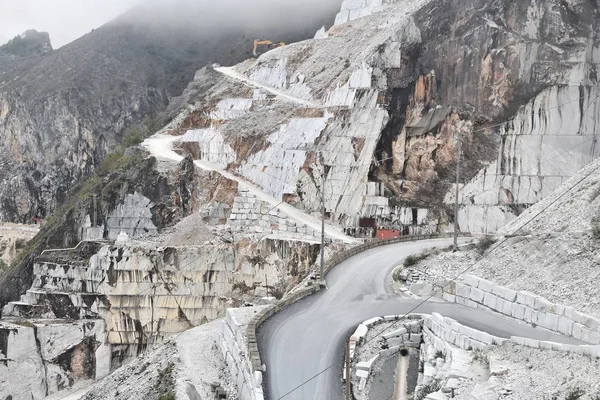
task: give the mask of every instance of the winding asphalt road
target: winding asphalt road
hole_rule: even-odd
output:
[[[258,331],[259,348],[266,367],[265,384],[268,400],[310,400],[314,399],[331,400],[342,400],[341,375],[345,341],[359,323],[372,317],[407,313],[421,301],[399,297],[393,293],[389,277],[392,269],[408,256],[428,248],[447,246],[451,243],[447,238],[385,246],[362,253],[345,261],[334,268],[327,276],[328,289],[295,304],[271,318]],[[445,302],[427,302],[414,312],[423,313],[438,312],[445,316],[453,318],[465,325],[484,331],[496,336],[508,338],[513,335],[541,340],[549,340],[562,343],[579,343],[573,339],[550,333],[513,321],[498,314],[488,313]],[[288,393],[334,363],[338,363],[295,391]]]

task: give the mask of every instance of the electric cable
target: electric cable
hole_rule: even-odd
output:
[[[372,338],[371,340],[365,342],[366,345],[371,342],[383,334],[391,329],[395,329],[400,323],[406,320],[406,316],[418,310],[423,305],[436,296],[452,283],[456,282],[458,279],[471,270],[480,262],[511,238],[506,237],[477,259],[468,267],[463,270],[457,275],[435,291],[402,316],[398,321]],[[532,222],[543,213],[547,211],[551,207],[562,198],[578,186],[585,180],[600,169],[600,166],[593,169],[573,185],[567,190],[558,196],[549,204],[532,217],[515,232],[517,232],[521,230]],[[325,372],[333,367],[342,363],[338,361],[318,373],[278,398],[280,400],[299,389]]]

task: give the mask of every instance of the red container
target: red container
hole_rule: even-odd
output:
[[[378,229],[376,235],[377,239],[382,240],[393,239],[398,238],[401,236],[401,232],[397,230]]]

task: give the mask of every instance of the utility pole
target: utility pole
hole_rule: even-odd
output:
[[[266,295],[267,299],[269,296],[269,290],[267,274],[265,272],[265,281]]]
[[[93,216],[93,225],[91,226],[96,227],[97,225],[97,198],[96,194],[93,194],[93,207],[94,211]]]
[[[455,193],[455,205],[454,228],[454,245],[453,247],[454,251],[458,251],[458,225],[459,203],[459,191],[460,173],[461,151],[462,144],[460,134],[461,133],[457,132],[457,144],[456,167],[456,179],[455,186],[456,184]]]
[[[346,342],[346,361],[345,365],[346,389],[346,400],[350,400],[351,398],[351,378],[350,373],[351,375],[350,360],[350,341],[349,338]]]
[[[321,234],[320,259],[320,283],[323,287],[325,285],[324,268],[325,234],[325,220],[326,216],[325,195],[325,186],[326,174],[324,158],[321,152],[320,157],[323,170],[322,172],[321,185],[321,211],[322,215]]]

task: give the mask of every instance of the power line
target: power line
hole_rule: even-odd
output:
[[[509,239],[505,238],[499,243],[477,260],[473,264],[432,294],[405,315],[399,322],[404,320],[405,316],[415,311],[421,306],[426,303],[451,283],[455,281],[476,266],[481,260],[501,246],[501,245]],[[568,193],[599,168],[596,168],[575,184],[575,185],[555,199],[550,205],[543,209],[526,223],[520,227],[517,231],[518,232],[540,215],[551,206],[555,204],[558,200]],[[307,383],[315,379],[322,374],[339,363],[335,363],[328,367],[279,398],[280,400],[303,386]],[[472,133],[489,130],[498,127],[505,126],[513,121],[507,121],[505,122],[480,128],[472,131]],[[551,110],[562,107],[564,105],[585,99],[586,96],[582,96],[578,99],[563,103],[548,109]],[[591,138],[546,161],[549,161],[560,156],[565,153],[584,144],[585,143],[590,140],[595,139],[595,137],[591,137]],[[35,350],[23,354],[11,360],[12,361],[16,361],[25,357],[30,354],[38,352]],[[138,296],[148,291],[155,290],[162,285],[158,285],[145,290],[137,294]],[[57,337],[54,339],[59,339],[79,330],[78,328]],[[202,258],[198,257],[184,266],[183,269]],[[216,132],[209,141],[209,143],[213,141],[219,132]],[[282,201],[270,210],[269,212],[276,208],[284,202]],[[324,146],[325,140],[316,147],[320,148]],[[185,332],[184,331],[172,336],[176,338]],[[361,165],[347,167],[351,169],[361,167]],[[281,179],[271,175],[269,175],[287,184],[289,184]],[[595,102],[600,96],[599,94],[591,102]],[[168,290],[168,296],[176,297]],[[122,218],[133,218],[133,217],[120,217]],[[166,283],[163,278],[163,284],[166,285]],[[70,395],[60,398],[63,399]],[[379,334],[380,336],[385,330]],[[372,340],[377,337],[376,335]],[[372,164],[367,165],[371,166]]]
[[[452,283],[456,282],[460,277],[471,270],[481,261],[501,246],[511,238],[506,237],[491,249],[476,260],[468,267],[462,271],[452,279],[435,291],[429,296],[414,307],[395,323],[391,325],[376,335],[370,340],[365,342],[365,345],[371,342],[389,330],[394,329],[398,326],[400,322],[406,320],[406,316],[413,313],[423,305],[436,296]],[[535,220],[539,216],[555,204],[563,197],[570,192],[599,169],[600,169],[600,166],[593,169],[562,194],[554,199],[550,204],[545,207],[532,217],[515,232],[518,232]],[[326,371],[337,365],[342,364],[338,361],[302,383],[277,399],[280,400],[302,387],[309,382],[315,379]]]

